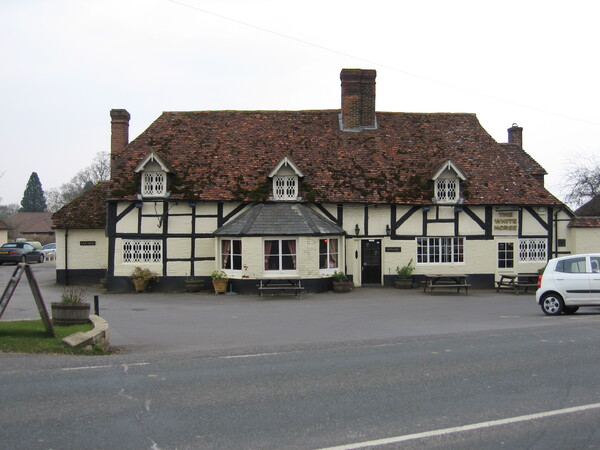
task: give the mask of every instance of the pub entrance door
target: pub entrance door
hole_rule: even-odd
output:
[[[361,240],[361,285],[370,284],[374,284],[381,285],[381,240],[377,239]]]

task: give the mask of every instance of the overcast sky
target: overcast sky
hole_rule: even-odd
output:
[[[162,111],[339,109],[341,68],[377,69],[377,110],[403,112],[475,112],[484,128],[499,142],[507,142],[507,130],[514,122],[523,127],[524,148],[547,170],[546,185],[559,198],[561,178],[570,159],[598,153],[600,146],[600,76],[598,20],[600,5],[597,1],[507,0],[498,1],[261,0],[0,0],[0,39],[2,51],[0,78],[0,135],[1,161],[0,196],[3,204],[20,203],[30,172],[37,172],[45,190],[58,187],[91,163],[97,152],[110,150],[110,108],[125,108],[131,113],[130,140],[147,128]]]

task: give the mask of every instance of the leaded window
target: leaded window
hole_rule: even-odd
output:
[[[459,180],[457,179],[442,178],[435,181],[435,196],[439,203],[454,203],[458,201],[459,197]]]
[[[498,242],[498,268],[514,268],[514,244],[511,242]]]
[[[158,240],[123,240],[123,250],[122,248],[123,263],[162,263],[162,241]]]
[[[273,194],[275,200],[296,200],[298,195],[298,177],[295,175],[287,175],[283,176],[273,176]]]
[[[157,172],[149,171],[147,172],[142,172],[142,196],[147,197],[163,196],[166,191],[166,172]]]
[[[528,239],[519,239],[519,261],[524,263],[533,262],[547,262],[547,239],[543,238],[532,238]]]

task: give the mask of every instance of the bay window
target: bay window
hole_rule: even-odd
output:
[[[328,269],[339,269],[339,263],[338,238],[330,238],[328,239],[320,239],[319,244],[319,267],[321,270]]]
[[[296,239],[270,239],[264,241],[264,271],[295,271],[297,267]]]
[[[242,270],[242,241],[233,239],[221,239],[221,269],[228,270]]]

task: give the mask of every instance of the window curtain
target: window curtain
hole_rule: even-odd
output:
[[[228,262],[230,256],[231,246],[231,240],[223,240],[222,243],[222,269],[226,269],[230,268]]]
[[[329,239],[329,254],[330,262],[329,267],[332,268],[338,268],[338,240],[336,239]]]
[[[297,266],[296,265],[296,241],[294,240],[289,240],[288,243],[289,250],[292,258],[293,265],[293,269],[295,270]]]
[[[265,240],[267,241],[264,241],[265,246],[264,265],[264,270],[269,270],[269,264],[268,266],[272,245],[273,245],[273,241],[269,240]]]

